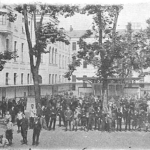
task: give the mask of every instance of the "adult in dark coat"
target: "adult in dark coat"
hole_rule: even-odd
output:
[[[127,126],[129,127],[128,130],[129,128],[129,132],[131,128],[130,129],[131,123],[131,116],[132,118],[131,114],[131,110],[132,109],[128,108],[126,113],[126,117],[125,130],[127,130]]]
[[[48,128],[50,119],[50,106],[47,106],[45,109],[44,114],[45,112],[45,119],[47,128]]]
[[[56,118],[57,113],[55,107],[53,106],[50,112],[50,120],[51,118],[50,123],[49,129],[50,131],[53,123],[53,130],[55,130]]]
[[[4,117],[7,109],[7,105],[6,101],[2,101],[2,106],[1,104],[2,110],[2,119]]]
[[[59,121],[59,126],[60,128],[62,124],[61,123],[62,120],[65,127],[65,122],[64,111],[62,106],[61,105],[59,109],[58,107],[58,111]]]
[[[88,110],[89,114],[89,119],[88,123],[87,130],[92,130],[92,126],[93,122],[95,115],[94,117],[95,111],[92,105],[91,108],[90,106]]]
[[[32,145],[36,145],[34,144],[38,145],[39,143],[39,139],[40,133],[42,126],[41,127],[40,117],[36,117],[33,125],[33,134],[32,141],[33,139]]]
[[[28,120],[25,116],[25,114],[21,115],[23,116],[21,123],[21,134],[23,138],[23,140],[22,144],[27,144],[27,138],[28,124]]]
[[[71,123],[73,115],[73,113],[68,106],[67,109],[64,113],[65,119],[66,132],[67,130],[68,125],[70,128],[70,132],[71,130]]]
[[[87,125],[87,121],[85,108],[82,108],[81,115],[81,129],[84,129],[85,130]]]
[[[12,107],[9,112],[10,112],[11,118],[13,119],[11,120],[13,124],[14,122],[15,124],[15,118],[16,114],[15,107],[13,105]]]
[[[101,122],[102,111],[101,111],[100,107],[98,107],[96,112],[95,113],[95,128],[96,130],[98,126],[98,130],[100,130],[100,126]]]
[[[123,116],[121,111],[120,110],[119,108],[117,114],[117,120],[118,118],[117,123],[117,132],[119,127],[119,131],[123,130],[122,129],[122,116]]]

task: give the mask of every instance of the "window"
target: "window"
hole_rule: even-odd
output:
[[[51,74],[49,74],[49,84],[51,84]]]
[[[83,84],[83,88],[87,88],[87,84],[84,80]]]
[[[59,68],[61,68],[61,53],[59,56]]]
[[[17,73],[14,73],[14,85],[16,85]]]
[[[21,84],[23,84],[23,73],[21,73]]]
[[[64,68],[64,57],[63,55],[62,62],[62,68]]]
[[[57,83],[57,74],[55,74],[55,83]]]
[[[6,85],[8,85],[9,75],[9,73],[6,73],[6,81],[5,79]]]
[[[6,15],[0,15],[0,25],[5,25],[6,23]]]
[[[87,62],[85,61],[83,61],[83,68],[87,68]]]
[[[27,74],[27,84],[29,84],[30,80],[30,74]]]
[[[65,68],[67,68],[67,55],[65,58]]]
[[[52,84],[54,84],[54,73],[52,76]]]
[[[59,75],[59,83],[61,83],[61,75]]]
[[[22,63],[24,60],[23,59],[24,47],[24,43],[22,43],[21,46],[21,59]]]
[[[14,54],[17,55],[16,52],[17,54],[17,41],[14,41]],[[14,61],[16,61],[16,57],[14,57]]]
[[[72,84],[72,90],[75,91],[76,89],[76,84]]]
[[[87,76],[88,75],[83,75],[83,87],[86,88],[87,86],[86,80]]]
[[[57,61],[57,49],[55,49],[55,64],[57,64],[56,59]]]
[[[52,65],[54,62],[54,47],[52,50]]]
[[[63,74],[61,78],[62,78],[62,84],[64,82],[63,79]]]
[[[76,42],[72,42],[72,50],[76,50]]]
[[[49,65],[51,62],[51,47],[49,47]]]
[[[6,51],[9,51],[9,39],[6,39]]]
[[[72,82],[76,82],[76,75],[72,75]]]

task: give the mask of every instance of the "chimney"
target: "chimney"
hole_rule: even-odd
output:
[[[73,31],[72,25],[70,25],[70,32]]]

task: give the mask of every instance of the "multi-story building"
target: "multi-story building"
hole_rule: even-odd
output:
[[[84,77],[91,77],[96,76],[96,68],[95,68],[91,65],[86,65],[88,64],[84,61],[82,61],[82,63],[80,67],[77,67],[77,68],[76,72],[75,70],[72,77],[72,81],[78,83],[81,82],[83,82],[83,85],[80,84],[80,87],[78,86],[77,88],[77,84],[76,85],[76,91],[78,87],[78,89],[79,93],[77,94],[82,95],[80,92],[81,90],[79,88],[84,87]],[[71,38],[71,42],[72,56],[77,54],[78,51],[80,51],[79,45],[77,44],[79,40],[80,37],[84,35],[86,31],[84,30],[73,30],[72,26],[71,25],[69,33],[68,34]],[[140,27],[141,28],[140,24],[132,23],[133,24],[133,28],[134,32],[139,31]],[[146,77],[142,78],[138,81],[135,82],[139,83],[144,82],[144,81],[149,82],[149,76],[144,76]],[[88,83],[88,88],[81,93],[89,93],[87,92],[91,93],[93,91],[88,89],[92,86],[89,84]],[[119,28],[118,31],[120,34],[124,34],[126,30],[121,28]],[[129,77],[133,78],[131,77],[137,78],[138,76],[138,74],[133,71],[130,72],[132,72],[132,76]],[[87,38],[88,42],[92,42],[94,41],[94,37]],[[82,79],[79,77],[83,77]],[[78,80],[78,78],[80,79],[82,80]]]
[[[28,45],[26,37],[25,29],[24,24],[24,19],[23,15],[13,10],[13,8],[9,6],[1,6],[0,9],[0,51],[3,52],[7,50],[8,51],[14,51],[17,55],[18,57],[11,60],[6,63],[3,70],[0,73],[0,78],[3,80],[0,80],[0,99],[4,96],[13,98],[14,97],[20,97],[24,95],[26,96],[29,95],[33,95],[33,87],[29,88],[30,87],[28,86],[33,84],[31,71],[30,70],[30,65],[28,49]],[[70,46],[65,44],[62,42],[57,42],[54,44],[49,43],[46,50],[50,52],[42,55],[40,68],[39,73],[41,77],[41,85],[50,85],[64,83],[68,83],[69,81],[65,78],[64,77],[64,73],[67,71],[68,67],[67,67],[71,59],[71,57]],[[34,45],[35,38],[34,35],[34,31],[33,16],[29,14],[29,23],[30,35]],[[9,20],[7,20],[7,16],[6,13],[9,12],[13,12],[13,14],[17,14],[17,19],[13,22],[9,22]],[[45,87],[41,87],[42,95],[47,94],[52,94],[52,86],[49,86],[49,88]],[[58,23],[56,20],[49,20],[50,21]],[[68,40],[70,40],[70,38],[68,35]],[[47,88],[47,90],[43,89]],[[15,91],[14,89],[15,86]]]
[[[29,63],[29,58],[28,51],[27,53],[28,48],[25,31],[24,24],[24,17],[20,14],[12,9],[12,7],[6,6],[1,6],[0,11],[1,12],[0,19],[0,52],[9,51],[15,52],[18,57],[11,60],[6,63],[3,70],[0,73],[0,78],[3,80],[0,80],[0,84],[2,88],[4,86],[6,87],[10,85],[25,85],[30,84],[32,83],[31,76],[30,68]],[[12,13],[17,14],[17,17],[15,22],[10,22],[7,17],[6,13],[10,13],[8,12],[14,12]],[[29,27],[31,35],[32,38],[33,28],[32,19],[30,15],[29,17]],[[4,92],[3,93],[1,88],[2,95],[5,96],[5,92],[7,91]],[[11,92],[11,89],[6,89],[10,92]]]
[[[96,75],[96,70],[93,66],[93,65],[88,64],[84,61],[81,61],[81,63],[80,67],[77,67],[77,70],[74,71],[73,76],[80,77],[86,76],[88,77],[92,77]],[[68,32],[68,34],[71,38],[71,42],[72,56],[76,55],[80,49],[78,44],[79,38],[85,34],[86,32],[86,30],[73,30],[71,26],[71,31]],[[86,39],[87,42],[90,43],[95,41],[93,40],[95,40],[93,36],[90,36],[92,37]],[[81,82],[79,81],[77,80],[77,82]],[[74,80],[74,77],[73,78]]]
[[[87,62],[83,60],[81,60],[81,65],[78,67],[77,67],[72,76],[72,82],[75,84],[72,84],[72,89],[74,92],[74,94],[82,96],[83,95],[85,95],[85,93],[93,93],[92,85],[88,83],[83,81],[82,79],[86,78],[87,77],[95,77],[96,75],[96,71],[97,71],[95,67],[94,69],[94,66],[90,64],[87,64]],[[72,56],[76,56],[78,52],[78,51],[82,50],[79,47],[78,42],[81,36],[83,36],[86,32],[86,30],[73,30],[72,26],[71,25],[70,30],[67,34],[70,36],[71,40],[70,39],[71,46],[70,44],[71,48]],[[91,37],[90,35],[90,37],[86,39],[87,43],[91,43],[95,41],[93,34]]]

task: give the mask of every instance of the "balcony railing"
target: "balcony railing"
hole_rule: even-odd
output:
[[[0,33],[12,33],[12,28],[11,21],[10,23],[7,19],[7,16],[4,14],[5,15],[1,14],[0,17]]]

